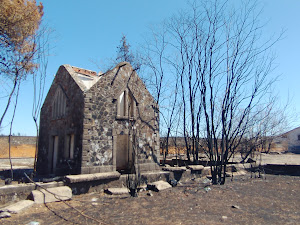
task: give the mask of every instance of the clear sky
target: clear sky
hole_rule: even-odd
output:
[[[149,26],[154,26],[186,6],[185,0],[126,0],[113,0],[107,1],[91,0],[87,1],[79,0],[43,0],[44,10],[44,16],[43,20],[54,30],[52,41],[52,47],[54,47],[49,58],[45,95],[46,95],[53,80],[54,76],[60,65],[67,64],[96,71],[101,71],[92,61],[96,61],[100,65],[106,65],[108,58],[115,58],[116,54],[116,48],[119,44],[123,34],[126,35],[128,41],[134,50],[143,43],[143,40],[149,30]],[[277,90],[283,102],[290,96],[290,112],[298,115],[300,111],[300,68],[300,0],[257,0],[264,7],[262,15],[262,19],[269,22],[265,28],[265,35],[278,35],[282,29],[285,29],[284,39],[277,44],[275,48],[277,57],[276,61],[277,67],[275,73],[281,75],[277,84]],[[35,135],[35,130],[34,123],[31,116],[32,104],[32,91],[31,80],[30,79],[22,85],[19,102],[12,133],[24,135]],[[4,129],[0,132],[7,135],[9,131],[8,123],[12,113],[10,110],[3,125]],[[300,126],[300,116],[292,126],[293,127]],[[3,108],[3,99],[0,103],[1,110]]]

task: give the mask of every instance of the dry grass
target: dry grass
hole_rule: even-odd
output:
[[[28,145],[25,144],[21,145],[16,145],[11,147],[11,157],[16,158],[31,157],[35,157],[35,146],[33,145]],[[4,146],[1,146],[0,151],[0,158],[8,158],[9,156],[9,149],[8,144]]]
[[[174,146],[169,146],[168,150],[168,154],[172,155],[179,154],[186,154],[186,148],[184,147],[179,147],[175,148]],[[161,147],[160,152],[162,155],[163,153],[163,151]]]

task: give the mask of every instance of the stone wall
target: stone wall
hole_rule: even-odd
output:
[[[58,71],[49,91],[41,110],[40,125],[40,134],[37,170],[39,174],[47,174],[51,173],[51,165],[53,146],[51,138],[54,136],[58,136],[59,143],[58,146],[58,152],[56,168],[55,174],[75,174],[80,173],[81,162],[82,140],[83,110],[83,106],[84,102],[83,93],[74,80],[70,75],[70,71],[68,71],[68,66],[61,66]],[[54,119],[52,117],[52,105],[57,88],[61,88],[66,96],[67,97],[66,106],[66,114],[62,118]],[[64,157],[65,139],[68,134],[75,134],[74,142],[74,159],[69,161]]]
[[[141,171],[153,170],[158,168],[159,160],[159,151],[158,106],[146,88],[144,84],[129,64],[121,63],[114,69],[104,74],[97,83],[85,95],[84,122],[83,138],[82,169],[81,173],[89,173],[115,171],[117,164],[116,160],[118,140],[118,135],[129,135],[131,148],[138,154],[132,163],[138,165]],[[134,119],[128,120],[128,118],[117,118],[118,111],[117,107],[118,101],[118,95],[125,90],[131,92],[137,105]]]
[[[36,137],[30,136],[12,136],[11,139],[11,156],[14,158],[26,158],[35,157],[36,141]],[[9,156],[9,140],[8,136],[0,136],[0,158],[8,158]]]

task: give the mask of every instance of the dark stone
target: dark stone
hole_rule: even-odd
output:
[[[240,207],[236,205],[232,205],[231,208],[238,209],[240,209]]]
[[[172,178],[169,182],[169,184],[173,187],[177,186],[177,182],[178,184],[177,180],[173,179]]]
[[[5,185],[8,185],[12,183],[12,179],[10,178],[6,178],[5,181]]]
[[[159,121],[158,114],[154,112],[158,107],[155,101],[146,88],[142,81],[135,72],[132,74],[132,68],[129,64],[123,63],[118,65],[113,69],[104,74],[91,88],[87,88],[78,81],[79,77],[77,73],[78,68],[67,65],[61,66],[58,71],[51,86],[41,111],[40,121],[39,148],[38,155],[37,170],[38,174],[48,174],[53,173],[51,159],[53,148],[49,148],[53,143],[52,137],[57,136],[59,140],[56,170],[67,173],[75,173],[83,167],[91,167],[87,171],[92,174],[93,167],[102,167],[98,165],[110,165],[116,167],[118,166],[113,165],[116,150],[112,140],[107,137],[113,137],[115,142],[119,135],[128,135],[128,129],[126,124],[130,124],[124,115],[120,120],[117,115],[118,105],[118,98],[117,94],[124,92],[132,95],[136,105],[135,118],[134,123],[138,130],[136,137],[144,142],[144,145],[138,154],[137,158],[144,158],[151,155],[147,163],[155,161],[159,156],[154,156],[160,152],[151,150],[159,148],[159,142],[153,141],[153,134],[158,134],[159,128],[157,124],[153,130],[154,121]],[[62,89],[66,97],[67,113],[59,119],[52,119],[52,107],[59,89]],[[74,162],[77,162],[72,167],[72,171],[64,170],[67,165],[64,159],[65,155],[66,137],[70,134],[74,134]],[[93,146],[97,145],[101,148],[101,152],[109,151],[110,157],[103,159],[96,158],[97,152],[93,152]],[[80,71],[88,71],[81,68]],[[125,87],[126,82],[128,84],[126,89]],[[129,73],[131,77],[129,81]],[[138,117],[142,114],[142,118]]]

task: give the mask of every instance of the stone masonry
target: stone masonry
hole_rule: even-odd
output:
[[[95,72],[66,65],[60,67],[46,98],[41,111],[39,147],[37,169],[38,174],[50,175],[83,174],[116,171],[133,172],[137,170],[141,172],[159,169],[159,122],[158,105],[129,63],[121,62],[113,69],[99,76]]]

